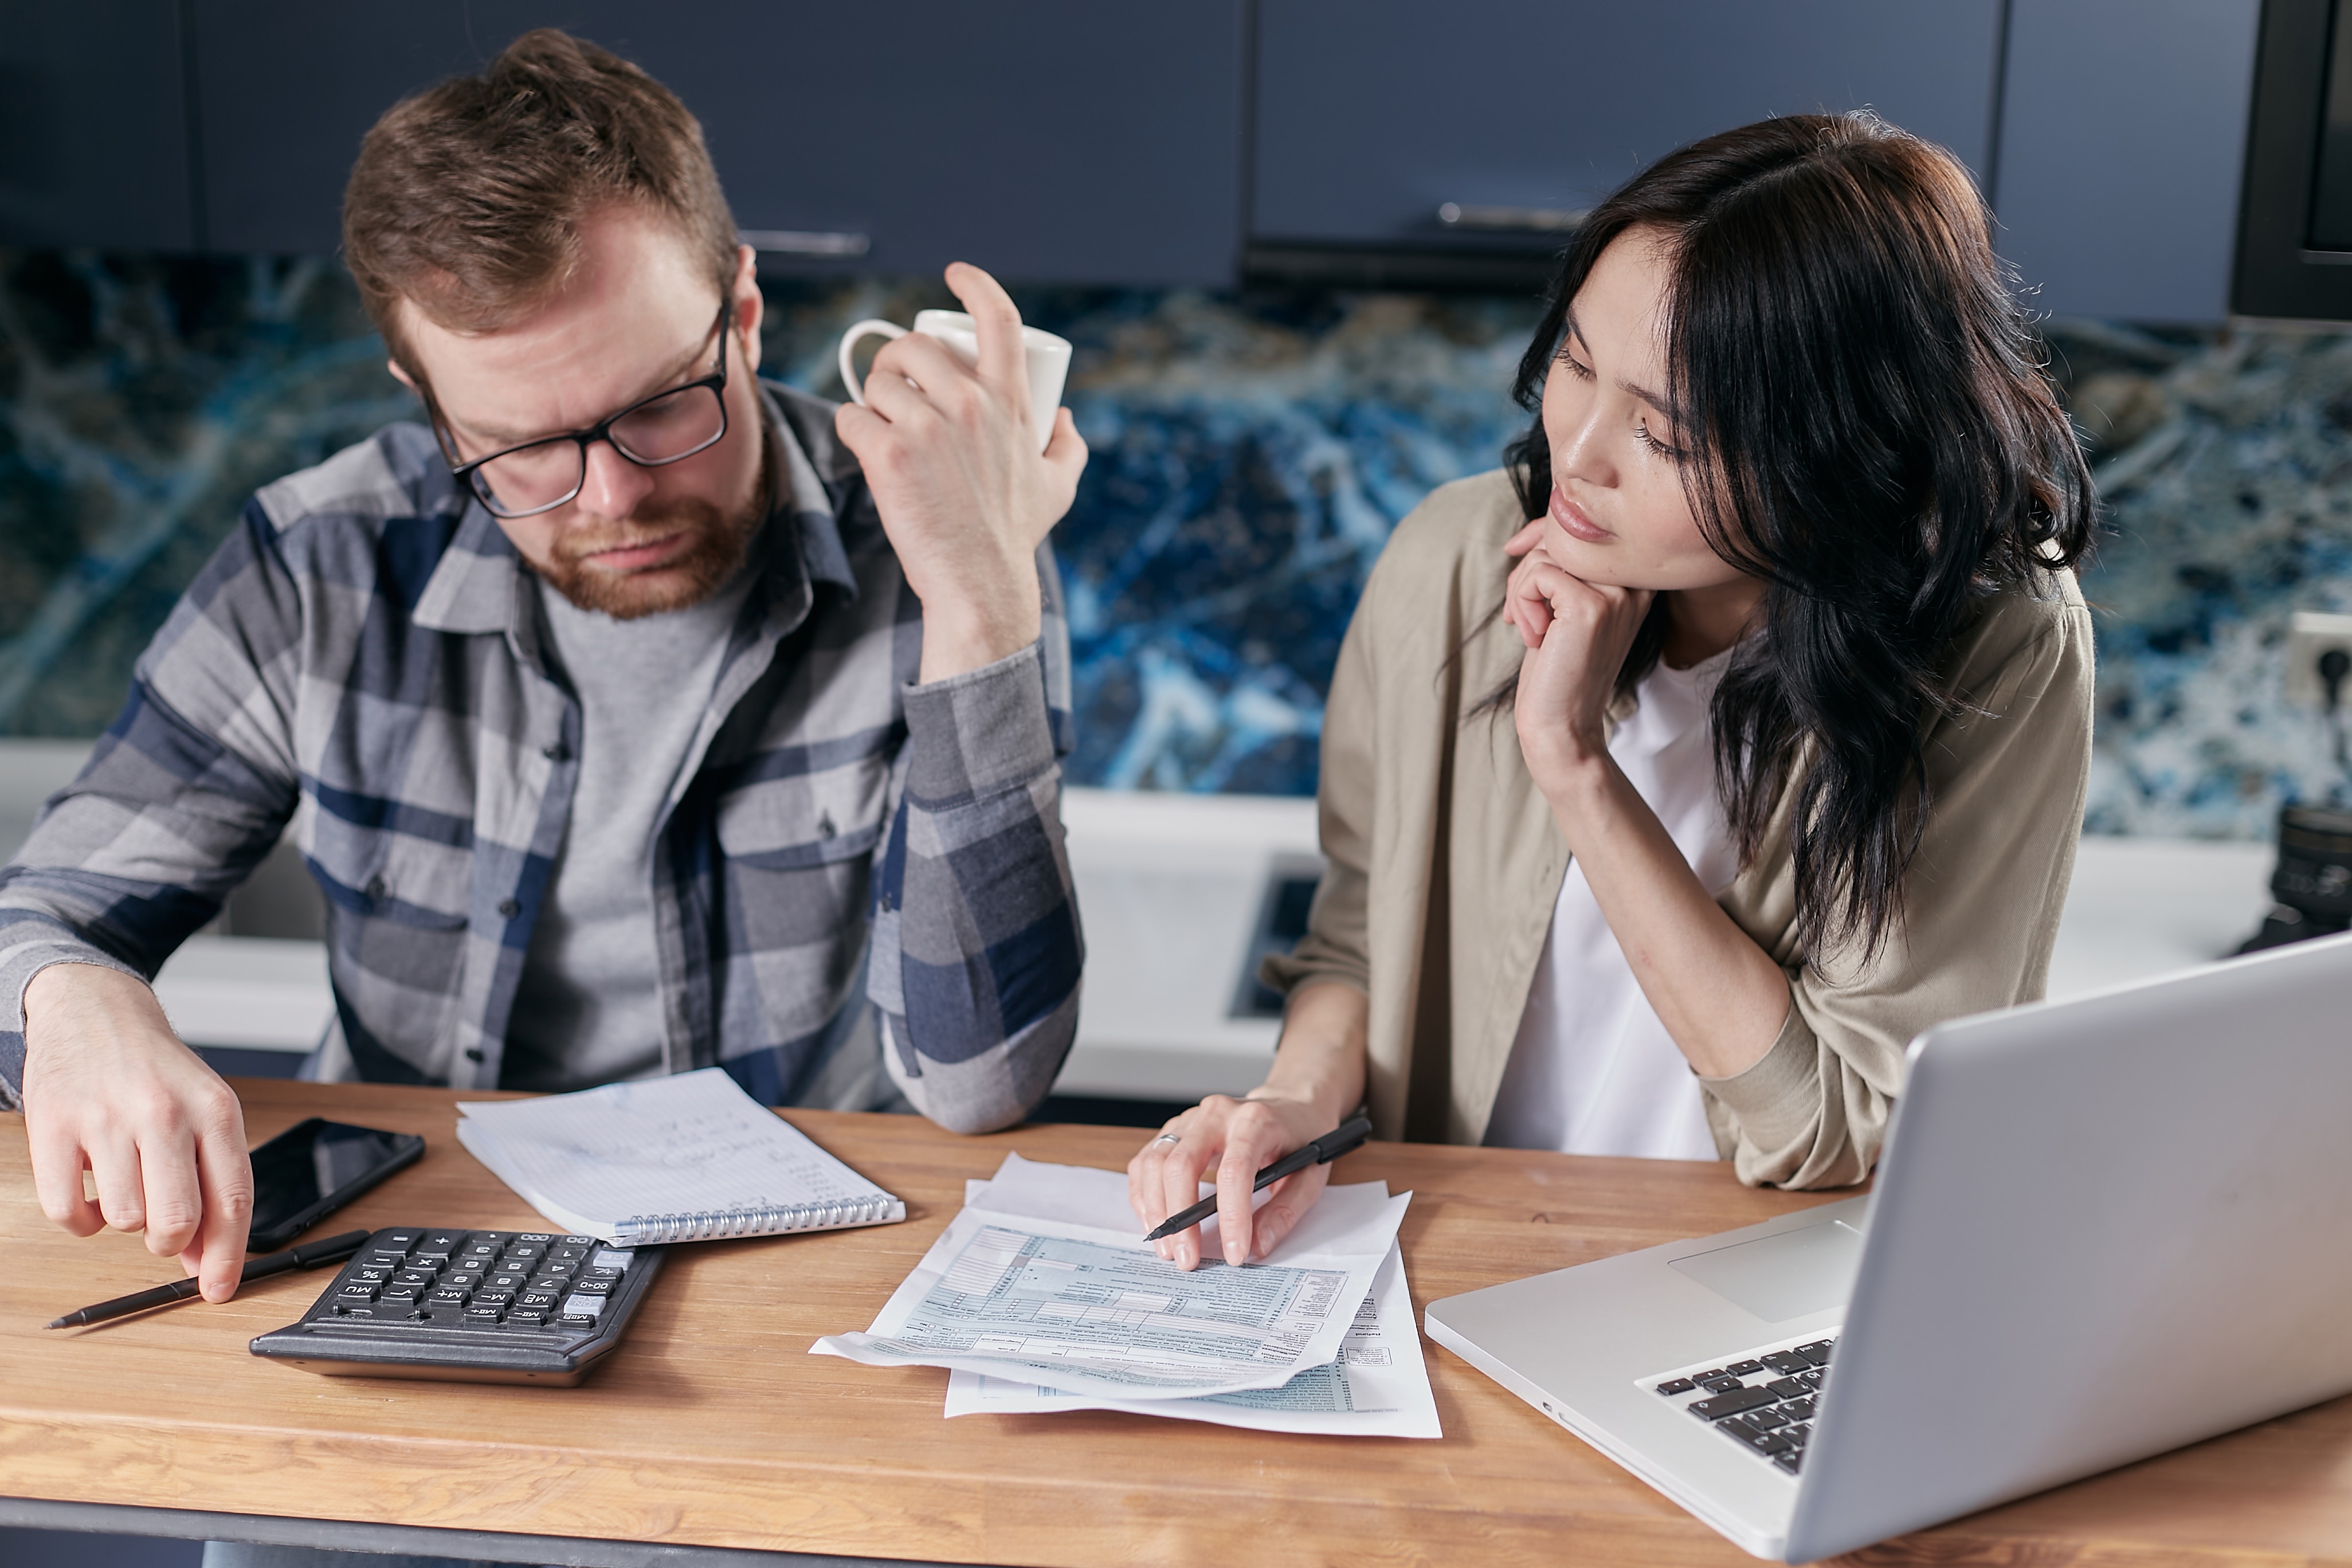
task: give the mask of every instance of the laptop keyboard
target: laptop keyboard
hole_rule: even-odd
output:
[[[1814,1415],[1816,1400],[1824,1384],[1836,1341],[1834,1335],[1758,1351],[1724,1362],[1643,1380],[1642,1384],[1677,1405],[1731,1440],[1791,1476],[1800,1474]]]

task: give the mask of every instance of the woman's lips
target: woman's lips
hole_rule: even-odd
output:
[[[1549,510],[1551,520],[1571,537],[1592,543],[1606,543],[1613,541],[1615,534],[1595,523],[1556,487],[1551,494]]]

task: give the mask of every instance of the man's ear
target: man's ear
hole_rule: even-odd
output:
[[[761,357],[761,327],[763,318],[764,301],[756,279],[757,252],[749,245],[739,246],[737,269],[733,283],[735,329],[742,334],[740,350],[747,369],[756,372]]]
[[[387,369],[393,377],[413,393],[423,396],[415,381],[396,359],[388,358],[386,363]]]

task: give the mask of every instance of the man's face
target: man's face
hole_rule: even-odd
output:
[[[467,336],[439,327],[404,300],[402,328],[461,462],[547,436],[590,426],[641,399],[713,372],[721,345],[714,328],[720,302],[705,266],[677,234],[634,209],[614,206],[583,224],[581,268],[551,302],[500,331]],[[746,250],[733,279],[734,308],[727,344],[727,434],[707,450],[664,467],[639,468],[603,441],[588,447],[583,489],[571,501],[546,512],[498,521],[526,563],[572,603],[623,620],[679,608],[704,599],[734,574],[761,518],[761,430],[754,384],[761,303]]]

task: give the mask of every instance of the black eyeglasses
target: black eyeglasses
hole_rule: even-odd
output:
[[[513,519],[546,512],[572,501],[583,489],[588,447],[602,440],[632,464],[651,468],[676,463],[711,447],[726,435],[728,425],[724,396],[731,298],[721,302],[715,328],[719,337],[718,367],[712,374],[642,399],[587,428],[540,438],[460,464],[437,407],[432,409],[435,426],[454,475],[497,517]]]

